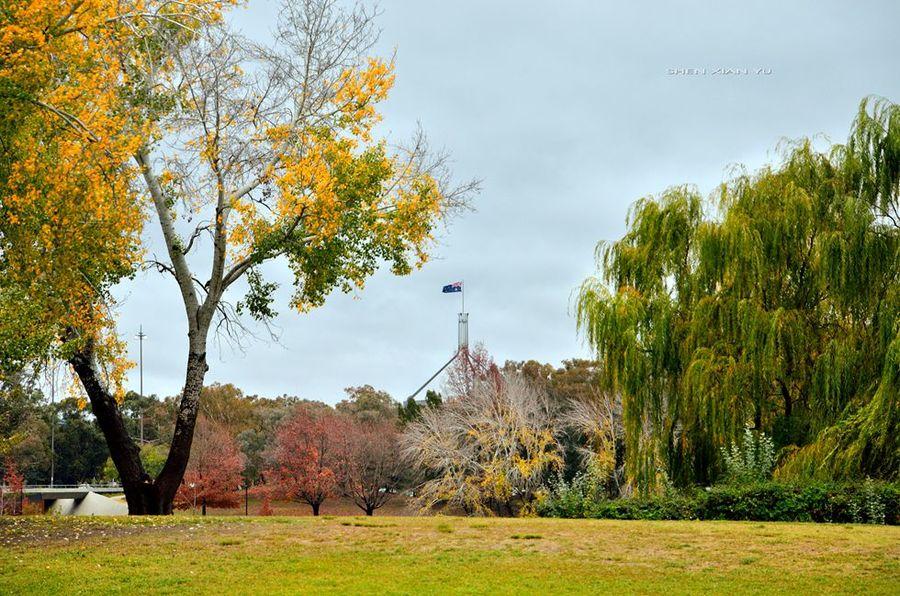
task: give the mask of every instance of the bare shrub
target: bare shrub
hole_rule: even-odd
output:
[[[418,487],[416,502],[423,510],[441,504],[459,507],[470,514],[516,515],[531,512],[536,496],[548,475],[562,467],[562,458],[557,420],[545,393],[518,375],[500,374],[490,378],[476,380],[469,395],[448,401],[441,409],[425,409],[420,420],[409,425],[403,436],[403,452],[427,479]]]

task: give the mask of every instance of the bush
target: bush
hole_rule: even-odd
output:
[[[589,517],[599,518],[620,519],[663,520],[683,520],[700,519],[701,512],[698,499],[690,495],[670,494],[670,495],[638,499],[626,499],[610,500],[599,502],[590,509],[592,515]]]
[[[717,520],[771,521],[896,524],[900,523],[900,485],[869,480],[852,484],[838,484],[822,483],[799,485],[765,482],[742,486],[724,485],[705,490],[674,492],[659,497],[610,500],[592,498],[579,487],[577,480],[570,484],[556,483],[538,509],[539,514],[550,517],[575,517],[653,520],[677,520],[692,519]]]
[[[607,499],[603,490],[598,488],[596,482],[589,474],[579,474],[569,484],[560,478],[550,486],[548,494],[537,506],[538,514],[545,517],[580,518],[634,519],[660,520],[699,519],[696,495],[668,490],[665,496],[637,498]]]
[[[580,473],[574,477],[571,482],[566,482],[561,473],[549,488],[549,492],[537,503],[537,512],[540,516],[547,517],[574,518],[597,517],[593,512],[592,508],[598,504],[611,501],[604,501],[595,481],[590,474]]]
[[[728,482],[742,484],[765,481],[770,477],[775,464],[775,450],[773,440],[762,432],[755,432],[748,426],[741,437],[727,448],[720,448],[725,470],[725,476]]]

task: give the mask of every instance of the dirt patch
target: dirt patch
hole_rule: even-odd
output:
[[[0,547],[28,547],[36,544],[47,545],[71,545],[112,539],[127,536],[138,535],[176,533],[191,533],[201,529],[201,525],[194,525],[168,518],[150,518],[114,520],[110,518],[99,519],[72,517],[60,518],[52,516],[23,516],[21,517],[0,517]]]

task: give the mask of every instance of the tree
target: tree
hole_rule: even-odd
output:
[[[140,452],[142,464],[149,475],[156,475],[161,471],[168,454],[168,447],[164,444],[158,444],[146,443],[140,446]],[[120,482],[120,478],[111,458],[108,458],[103,468],[103,478],[108,481]]]
[[[679,186],[637,202],[630,213],[628,233],[619,241],[598,246],[599,276],[586,281],[579,294],[578,324],[604,363],[601,378],[608,391],[622,394],[628,479],[644,492],[659,490],[670,480],[682,485],[715,481],[721,469],[721,449],[738,439],[747,425],[774,437],[778,446],[800,451],[785,459],[777,473],[788,476],[858,477],[864,475],[895,478],[900,467],[896,404],[900,338],[900,222],[898,200],[900,108],[887,102],[863,103],[848,143],[819,154],[808,140],[790,145],[781,164],[738,176],[720,187],[716,216],[694,189]]]
[[[592,395],[569,401],[561,417],[562,424],[575,435],[575,451],[580,458],[579,467],[585,472],[595,488],[603,489],[608,496],[615,498],[622,494],[624,486],[624,430],[622,426],[621,399],[617,396],[611,396],[600,392],[595,389]]]
[[[253,398],[246,397],[241,390],[232,384],[214,383],[204,387],[201,392],[200,413],[209,419],[217,422],[227,429],[230,434],[236,435],[256,425]]]
[[[478,344],[472,351],[467,347],[461,348],[454,362],[448,369],[445,383],[450,399],[467,396],[471,394],[482,380],[492,378],[496,381],[499,377],[499,369],[483,344]]]
[[[17,467],[28,483],[36,484],[48,482],[50,469],[50,424],[53,413],[50,407],[40,405],[43,397],[34,384],[35,379],[19,373],[0,381],[0,459],[10,458],[17,463]]]
[[[266,465],[265,456],[269,446],[269,434],[265,432],[255,429],[248,429],[237,435],[236,439],[245,462],[243,472],[244,484],[249,487],[254,485],[262,481],[263,473]]]
[[[397,404],[397,414],[399,422],[403,425],[407,424],[416,420],[420,417],[421,413],[424,408],[439,408],[442,404],[442,398],[439,392],[431,390],[427,390],[425,396],[424,403],[419,402],[410,396],[405,403]]]
[[[272,465],[265,473],[265,479],[273,494],[280,498],[304,502],[310,505],[314,516],[318,515],[321,504],[327,499],[335,495],[337,488],[337,478],[335,470],[339,466],[340,448],[345,436],[352,432],[349,426],[343,419],[333,412],[315,412],[305,407],[299,407],[278,429],[275,438],[275,445],[271,455]]]
[[[435,409],[441,407],[443,401],[440,393],[436,391],[428,389],[430,390],[426,390],[425,401],[425,406],[429,408]]]
[[[22,508],[24,496],[24,477],[19,473],[14,460],[8,457],[4,462],[4,474],[2,478],[2,486],[0,486],[0,514],[20,515],[22,512]]]
[[[265,469],[268,464],[267,458],[274,439],[275,431],[289,414],[301,407],[311,411],[321,412],[331,410],[330,406],[318,401],[304,400],[287,396],[282,396],[274,399],[251,398],[253,411],[253,427],[239,433],[237,437],[242,452],[245,458],[244,477],[248,486],[260,483]]]
[[[18,468],[28,484],[47,484],[50,480],[51,463],[50,438],[50,427],[52,408],[44,407],[25,418],[12,434],[0,440],[0,457],[10,457],[17,462]]]
[[[0,364],[7,375],[51,355],[68,359],[80,334],[91,334],[96,352],[110,365],[108,381],[117,386],[121,380],[121,345],[110,336],[110,312],[99,302],[111,286],[127,275],[138,258],[142,212],[129,183],[135,171],[125,166],[136,147],[136,109],[129,108],[124,96],[131,78],[121,70],[121,57],[127,46],[147,37],[152,19],[143,17],[132,3],[101,0],[73,3],[42,3],[25,0],[10,0],[0,15],[0,187],[0,268]],[[159,7],[147,6],[147,15]]]
[[[425,409],[420,420],[407,426],[403,435],[403,453],[428,478],[418,489],[417,502],[423,509],[443,504],[459,507],[468,513],[514,515],[530,511],[538,491],[549,475],[562,467],[562,460],[557,419],[546,394],[519,375],[504,373],[495,378],[479,380],[470,394],[463,398],[448,401],[441,409]]]
[[[374,388],[370,385],[363,386],[345,388],[347,398],[338,403],[335,407],[337,411],[347,415],[358,421],[376,422],[377,421],[394,419],[397,415],[397,406],[389,393]]]
[[[386,97],[394,79],[392,64],[367,56],[376,38],[372,13],[359,6],[344,10],[333,0],[284,3],[270,48],[242,39],[222,16],[223,3],[201,1],[175,4],[154,0],[133,5],[96,0],[75,6],[48,5],[40,15],[30,14],[30,3],[18,2],[4,26],[0,90],[16,107],[0,115],[0,125],[16,133],[0,172],[4,196],[0,220],[4,274],[0,295],[4,363],[22,363],[51,354],[67,359],[80,380],[119,473],[131,514],[169,513],[188,463],[207,367],[207,345],[211,328],[240,342],[242,313],[265,323],[275,314],[272,304],[276,285],[263,279],[261,264],[280,257],[294,273],[295,290],[290,305],[301,312],[320,305],[334,288],[352,292],[385,261],[396,274],[407,274],[426,261],[435,225],[461,205],[476,185],[450,186],[445,156],[431,152],[420,133],[409,146],[393,148],[374,137],[378,103]],[[184,307],[188,340],[185,375],[167,461],[155,479],[149,476],[119,411],[125,367],[121,344],[112,331],[108,288],[132,274],[141,256],[140,233],[146,209],[157,220],[167,254],[152,254],[141,264],[174,278]],[[246,296],[234,304],[226,299],[226,291],[243,283]],[[55,150],[34,151],[33,138],[44,139]],[[206,261],[206,274],[200,279],[199,262]]]
[[[137,437],[142,437],[145,442],[163,443],[168,445],[174,430],[174,420],[172,404],[158,398],[154,395],[146,395],[142,396],[133,391],[127,391],[119,407],[122,413],[126,428],[130,436]]]
[[[395,421],[382,419],[355,422],[344,435],[341,447],[341,455],[338,461],[338,474],[342,492],[369,516],[388,502],[401,484],[405,466],[400,454],[398,429]]]
[[[619,412],[617,419],[621,423],[620,406],[615,409],[609,395],[599,391],[601,366],[598,362],[581,359],[563,360],[561,368],[532,360],[521,362],[507,361],[503,367],[503,372],[519,375],[541,390],[546,392],[553,407],[560,412],[563,430],[559,438],[565,461],[563,472],[564,479],[571,480],[580,472],[587,471],[599,483],[605,483],[610,495],[618,495],[624,452],[624,438],[619,434],[612,445],[604,437],[609,437],[611,428],[609,415],[611,408]]]
[[[201,507],[202,515],[206,515],[207,507],[234,508],[240,506],[240,496],[238,490],[241,485],[243,460],[235,442],[222,425],[200,417],[190,459],[183,481],[177,492],[175,506],[181,509],[194,508],[198,503]]]
[[[94,421],[79,406],[75,399],[68,398],[58,404],[58,419],[55,434],[55,482],[61,484],[77,484],[94,480],[102,477],[105,462],[110,455],[101,432]]]
[[[406,402],[397,404],[397,415],[398,419],[401,424],[406,424],[419,418],[422,407],[416,401],[414,397],[411,396],[407,398]]]
[[[571,401],[581,402],[590,400],[594,397],[601,378],[601,366],[599,362],[582,359],[563,360],[561,368],[531,360],[522,362],[508,361],[503,366],[503,371],[521,375],[534,385],[548,392],[549,397],[558,404],[563,405]]]

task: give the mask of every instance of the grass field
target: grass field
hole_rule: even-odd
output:
[[[602,591],[652,593],[726,592],[732,594],[772,592],[897,594],[900,587],[900,528],[877,526],[718,522],[627,522],[594,520],[490,519],[447,517],[200,518],[191,516],[136,519],[63,518],[38,517],[0,518],[0,594],[174,592],[246,594],[313,592],[370,593],[581,593]]]

